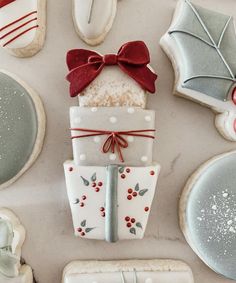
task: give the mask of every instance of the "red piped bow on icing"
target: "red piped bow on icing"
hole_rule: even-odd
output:
[[[136,41],[132,42],[129,42],[125,44],[119,49],[118,54],[109,54],[103,56],[93,51],[82,49],[78,49],[72,50],[67,53],[67,64],[70,71],[71,72],[67,75],[67,79],[70,83],[70,96],[75,97],[86,88],[101,72],[105,66],[114,65],[118,65],[122,71],[128,75],[132,78],[144,89],[152,93],[156,92],[155,91],[155,80],[157,79],[157,75],[150,70],[147,65],[148,65],[150,61],[149,52],[144,42],[140,41]]]
[[[155,136],[142,133],[149,132],[155,132],[155,129],[136,130],[126,131],[112,131],[98,130],[79,128],[72,128],[69,130],[75,131],[88,132],[88,134],[73,136],[72,135],[71,139],[83,138],[87,137],[98,136],[107,135],[107,137],[104,142],[102,148],[102,152],[107,154],[110,150],[113,153],[115,153],[116,148],[121,162],[125,162],[122,154],[121,148],[126,148],[128,147],[128,143],[124,137],[122,136],[132,136],[150,138],[154,140]]]
[[[15,0],[0,0],[0,8],[1,8],[11,3],[12,2],[17,1]]]

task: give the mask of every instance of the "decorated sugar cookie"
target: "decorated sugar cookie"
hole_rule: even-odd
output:
[[[109,242],[115,242],[119,240],[130,239],[139,239],[143,238],[156,188],[156,185],[160,170],[160,165],[156,164],[145,167],[133,167],[113,165],[101,167],[102,166],[78,166],[72,161],[66,161],[64,166],[68,196],[72,213],[75,235],[83,238],[105,240]]]
[[[18,219],[10,210],[6,209],[0,209],[0,283],[32,283],[33,281],[32,269],[27,265],[21,265],[21,248],[25,239],[25,229],[20,223]]]
[[[171,60],[176,74],[175,89],[176,94],[187,98],[193,100],[210,108],[217,113],[215,123],[218,130],[225,138],[232,141],[236,141],[236,59],[235,55],[236,47],[236,40],[233,17],[205,9],[194,4],[188,0],[180,0],[178,4],[170,27],[167,32],[162,38],[160,44]]]
[[[27,85],[13,75],[4,71],[0,71],[0,189],[7,187],[21,176],[34,162],[38,156],[42,148],[45,131],[45,115],[42,103],[38,95]]]
[[[147,93],[155,93],[155,83],[157,76],[149,65],[150,61],[149,51],[144,42],[140,41],[136,41],[132,42],[128,42],[121,47],[117,54],[102,55],[90,50],[78,49],[70,50],[67,55],[67,64],[70,71],[67,78],[70,83],[70,95],[73,97],[78,96],[80,106],[94,107],[111,106],[128,106],[145,108]]]
[[[19,57],[28,57],[32,56],[38,52],[42,47],[44,43],[45,38],[46,24],[46,0],[0,0],[0,45],[8,51],[13,55]]]
[[[109,164],[124,164],[134,166],[141,166],[150,165],[152,161],[153,142],[155,137],[155,112],[152,110],[144,110],[139,108],[125,107],[80,107],[76,106],[70,108],[71,136],[73,147],[73,154],[76,165],[100,165],[105,166]]]
[[[190,178],[187,183],[181,196],[179,213],[181,227],[186,239],[192,248],[196,253],[211,269],[224,276],[231,279],[236,280],[236,272],[235,268],[236,252],[235,248],[236,244],[236,177],[235,173],[236,159],[236,152],[232,151],[215,157],[201,166]]]
[[[107,34],[111,28],[116,15],[117,0],[72,0],[73,17],[75,28],[81,39],[85,41],[88,45],[97,45],[104,41]]]
[[[191,269],[188,265],[180,261],[172,260],[156,260],[135,260],[113,261],[74,261],[67,265],[64,270],[63,275],[62,283],[95,283],[93,282],[102,283],[108,283],[112,282],[117,283],[156,283],[154,282],[163,283],[168,283],[172,282],[179,283],[193,283],[194,281]]]

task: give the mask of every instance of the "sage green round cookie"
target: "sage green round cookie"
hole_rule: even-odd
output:
[[[45,118],[42,104],[38,96],[33,93],[25,84],[13,76],[4,72],[0,72],[0,188],[7,186],[24,173],[37,157],[41,149],[45,128]]]

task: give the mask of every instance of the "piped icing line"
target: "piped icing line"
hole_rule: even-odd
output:
[[[0,40],[4,39],[4,38],[18,30],[23,27],[32,22],[37,20],[37,17],[36,17],[32,19],[27,21],[27,22],[24,23],[19,26],[8,32],[4,35],[0,37]]]
[[[2,8],[7,5],[11,3],[17,1],[15,0],[0,0],[0,8]]]
[[[106,196],[106,208],[105,229],[105,238],[107,242],[117,242],[118,240],[118,197],[117,193],[118,181],[118,166],[116,165],[109,165],[107,168],[107,175]]]
[[[14,21],[6,25],[1,28],[0,27],[0,32],[9,27],[12,25],[13,25],[32,15],[35,14],[37,14],[37,11],[33,11],[27,14],[22,17],[21,17]]]
[[[30,31],[39,27],[40,26],[36,25],[34,26],[33,26],[22,32],[14,37],[8,41],[9,42],[4,43],[3,47],[7,46],[9,44],[21,36],[25,34]]]

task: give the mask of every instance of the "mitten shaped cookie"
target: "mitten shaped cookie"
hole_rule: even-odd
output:
[[[150,59],[149,52],[144,42],[140,41],[136,41],[132,42],[128,42],[121,47],[117,54],[112,54],[102,55],[92,51],[81,49],[70,50],[67,55],[67,64],[70,71],[67,78],[70,83],[70,95],[73,97],[78,95],[79,103],[80,106],[94,107],[101,106],[128,106],[145,108],[146,104],[147,92],[154,93],[155,91],[155,82],[157,76],[149,65]]]
[[[20,224],[19,220],[10,210],[6,209],[0,209],[0,283],[32,283],[33,281],[32,269],[27,265],[21,265],[21,248],[25,239],[25,231],[24,227]]]

